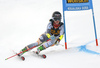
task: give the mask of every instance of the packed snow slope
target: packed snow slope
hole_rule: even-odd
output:
[[[40,36],[40,35],[46,31],[47,24],[49,23],[49,19],[51,19],[52,13],[55,11],[60,11],[62,14],[62,0],[0,0],[0,66],[3,68],[20,68],[18,67],[27,68],[100,68],[100,22],[99,16],[100,18],[100,11],[99,6],[100,6],[99,2],[100,2],[99,0],[93,0],[94,11],[96,26],[97,30],[97,34],[99,46],[96,46],[95,41],[94,27],[93,25],[92,12],[91,10],[81,11],[67,11],[65,12],[66,28],[67,41],[68,45],[68,49],[66,50],[65,51],[64,42],[64,37],[59,46],[54,46],[47,49],[41,52],[41,54],[46,54],[48,58],[44,59],[43,59],[33,54],[32,51],[28,52],[22,56],[25,56],[26,60],[24,61],[20,60],[17,56],[10,59],[6,60],[5,59],[15,54],[11,51],[13,50],[17,52],[18,52],[23,48],[29,44],[30,44],[36,41]],[[36,48],[32,50],[36,52]]]

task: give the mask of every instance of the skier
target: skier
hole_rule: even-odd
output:
[[[64,25],[61,21],[62,16],[60,12],[59,11],[55,11],[52,15],[52,19],[50,19],[50,21],[47,27],[47,31],[43,34],[42,34],[38,40],[37,41],[37,42],[27,45],[26,47],[21,50],[22,53],[18,55],[20,56],[24,54],[26,52],[30,50],[34,47],[36,47],[39,46],[39,47],[37,49],[36,54],[37,54],[41,53],[39,52],[53,45],[59,45],[59,43],[62,39],[64,34]],[[39,45],[40,45],[42,46],[40,46]]]

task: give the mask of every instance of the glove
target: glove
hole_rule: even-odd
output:
[[[58,46],[60,42],[60,39],[57,39],[55,43],[56,46]]]
[[[51,40],[55,40],[55,36],[53,34],[50,38]]]

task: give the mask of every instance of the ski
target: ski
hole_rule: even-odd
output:
[[[16,54],[20,59],[24,61],[25,59],[25,57],[20,55],[20,54],[17,53],[13,50],[12,50],[14,54]]]
[[[45,59],[47,56],[44,54],[38,54],[37,52],[33,51],[33,53],[40,57]]]
[[[18,57],[22,60],[24,61],[25,59],[25,57],[18,54]],[[16,52],[16,54],[17,54],[17,53]]]

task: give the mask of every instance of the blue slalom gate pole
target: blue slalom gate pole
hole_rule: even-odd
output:
[[[62,0],[63,6],[63,18],[64,26],[64,30],[65,42],[65,49],[67,49],[67,45],[66,34],[66,29],[65,18],[64,7],[65,5],[63,0]]]
[[[98,42],[96,29],[95,20],[93,7],[93,3],[92,5],[92,14],[93,18],[94,30],[95,34],[96,46],[98,46]],[[92,2],[92,1],[91,0],[91,2]]]

